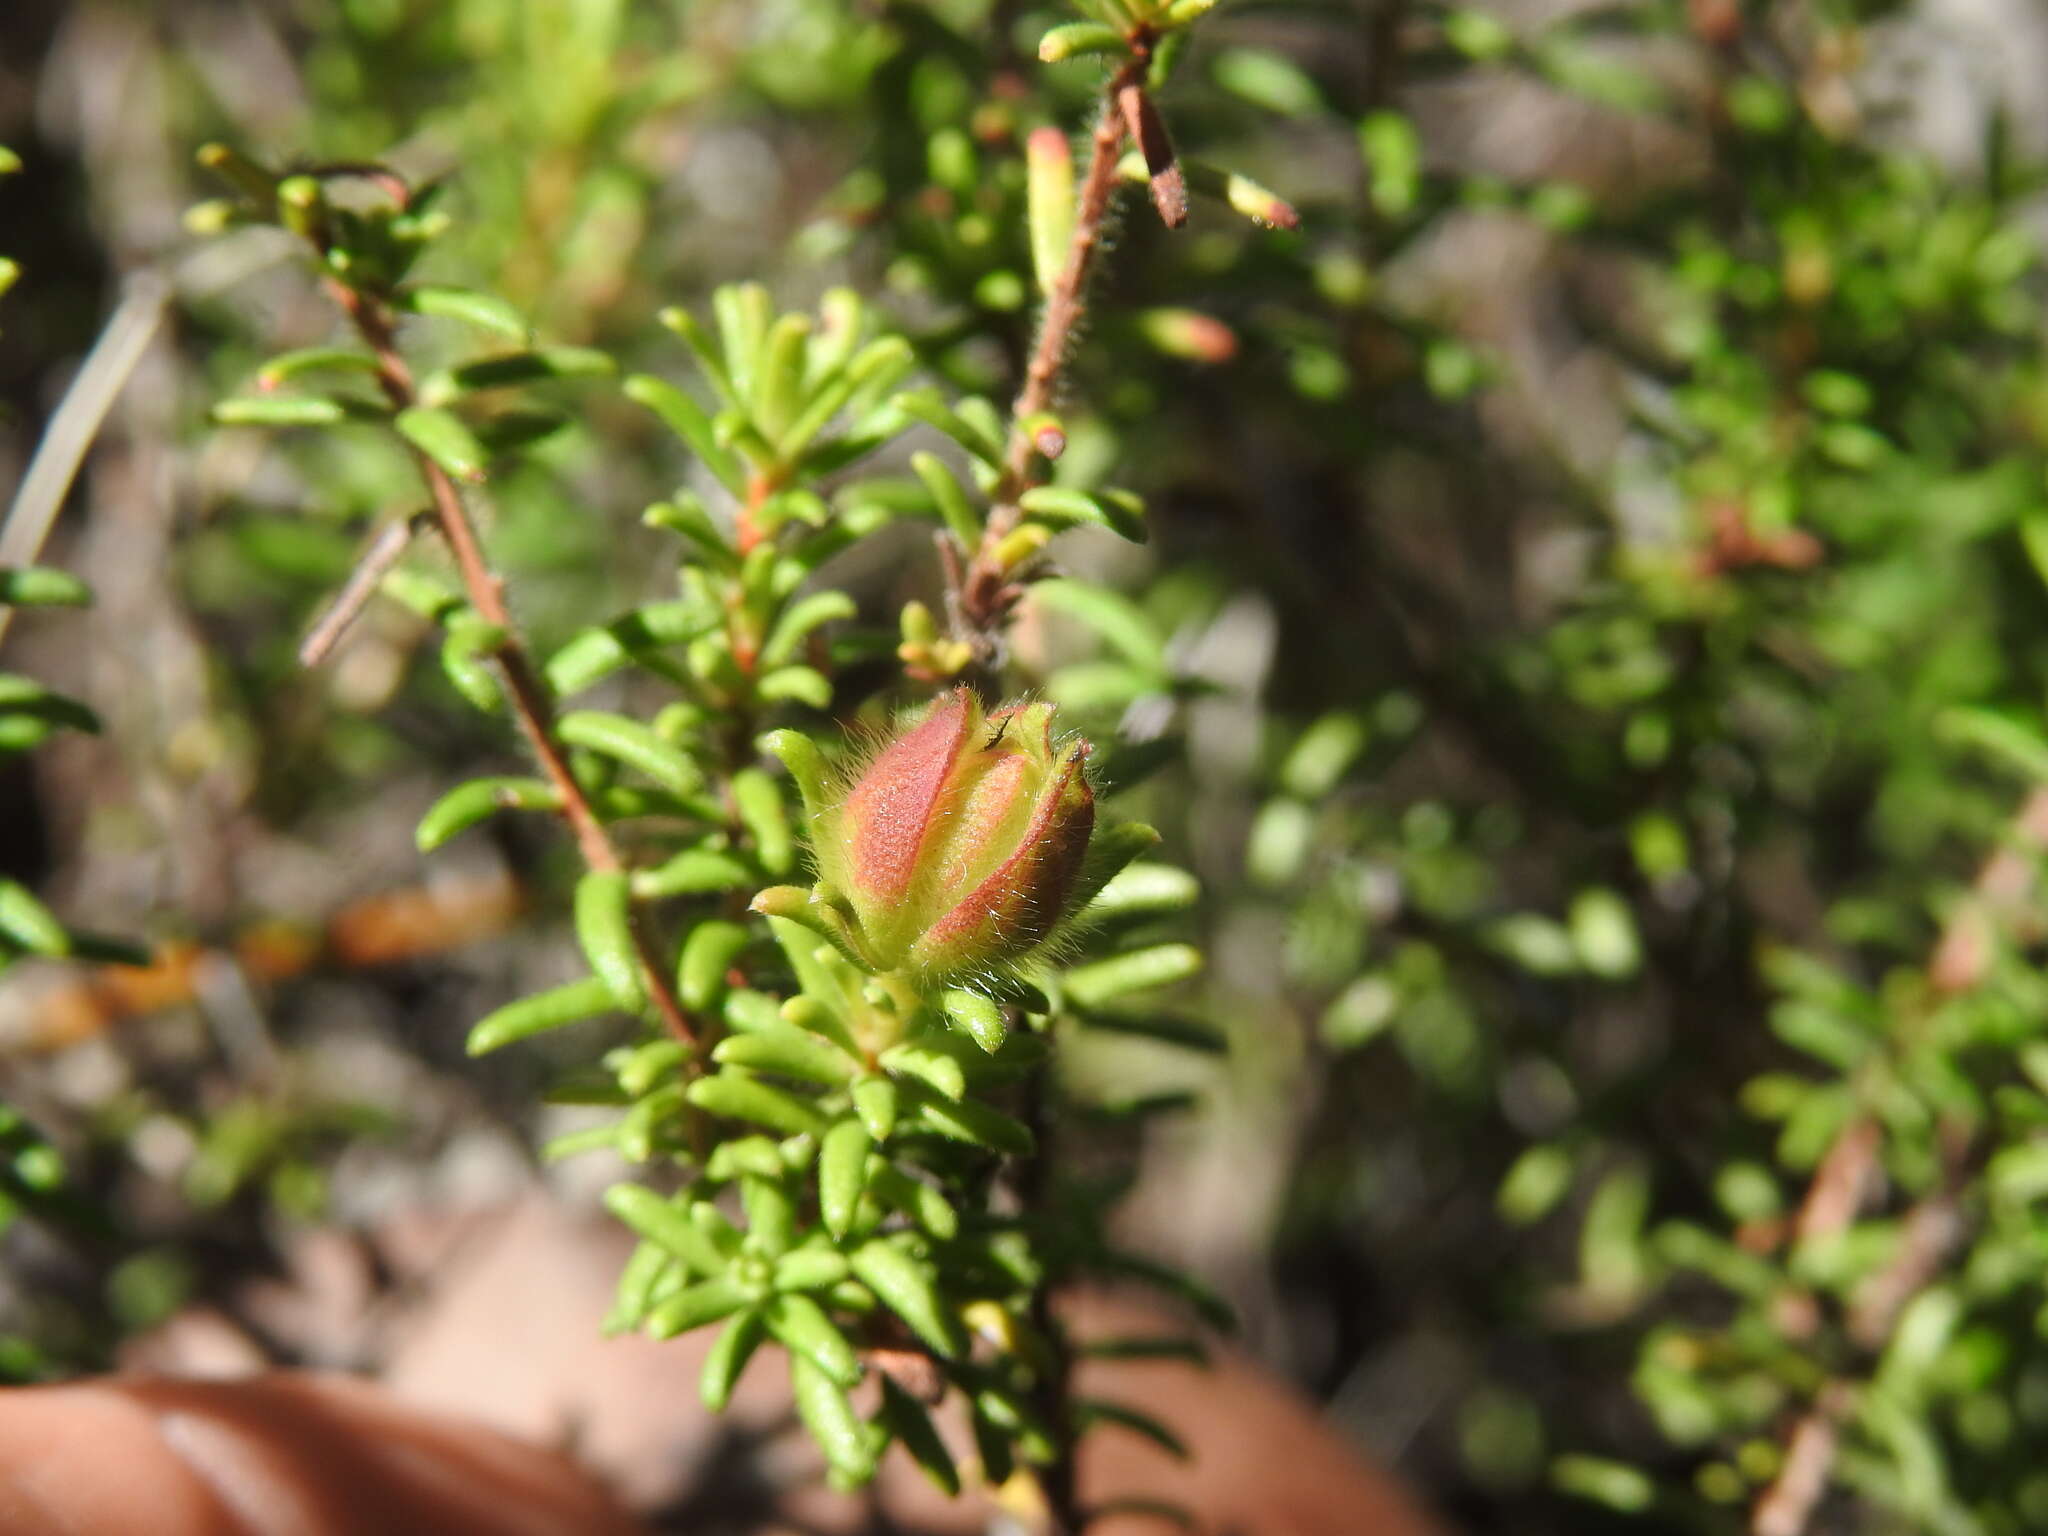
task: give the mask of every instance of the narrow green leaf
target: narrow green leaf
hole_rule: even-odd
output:
[[[1130,1430],[1151,1441],[1179,1460],[1188,1460],[1190,1453],[1184,1440],[1153,1416],[1119,1403],[1096,1399],[1080,1398],[1071,1403],[1077,1426],[1084,1428],[1099,1424],[1113,1424]]]
[[[1065,993],[1083,1009],[1092,1010],[1126,995],[1172,985],[1199,974],[1204,965],[1200,951],[1186,944],[1163,944],[1111,957],[1068,971],[1064,981]]]
[[[795,846],[780,785],[763,770],[751,766],[735,771],[730,782],[735,811],[742,825],[754,840],[756,853],[765,869],[772,875],[785,874],[794,866]]]
[[[528,1037],[615,1010],[618,1006],[610,986],[600,978],[590,977],[512,1002],[493,1011],[473,1026],[466,1040],[466,1053],[478,1057]]]
[[[647,1323],[647,1333],[658,1339],[666,1339],[722,1319],[746,1306],[755,1299],[748,1289],[729,1276],[720,1276],[687,1287],[662,1302],[652,1310]]]
[[[1038,58],[1045,63],[1057,63],[1092,54],[1120,54],[1128,51],[1128,44],[1120,31],[1114,27],[1094,22],[1071,22],[1053,26],[1041,38],[1038,49]]]
[[[992,436],[972,425],[933,389],[897,394],[891,403],[904,413],[931,426],[956,442],[971,455],[993,468],[1001,468],[1004,456],[1004,448],[999,436]]]
[[[818,1167],[819,1212],[829,1233],[842,1239],[852,1227],[866,1186],[868,1162],[874,1139],[859,1118],[845,1118],[834,1123],[821,1140]]]
[[[1200,885],[1194,876],[1174,866],[1153,863],[1132,863],[1108,881],[1084,910],[1089,918],[1107,921],[1144,917],[1185,910],[1199,899]]]
[[[557,381],[610,375],[617,367],[609,355],[593,348],[560,346],[522,351],[484,358],[431,374],[420,383],[419,397],[426,408],[449,406],[467,395],[486,390]]]
[[[721,1275],[728,1259],[700,1225],[691,1219],[690,1210],[641,1185],[620,1183],[609,1187],[603,1201],[612,1214],[639,1235],[685,1263],[691,1273],[701,1276]]]
[[[730,854],[711,849],[683,849],[661,865],[634,873],[632,883],[635,896],[644,899],[706,894],[736,889],[755,883],[755,875],[746,864]]]
[[[607,712],[575,711],[562,715],[557,723],[557,736],[567,744],[586,748],[622,762],[681,798],[691,798],[703,785],[703,772],[686,753],[660,737],[645,723]]]
[[[813,1107],[790,1094],[759,1081],[728,1071],[695,1080],[686,1091],[690,1101],[705,1111],[724,1118],[742,1120],[762,1125],[786,1135],[822,1134],[825,1122]]]
[[[963,549],[971,552],[978,548],[981,538],[981,520],[951,470],[934,454],[919,450],[911,456],[911,467],[932,496],[943,521]]]
[[[791,1251],[777,1260],[774,1275],[774,1283],[778,1291],[796,1292],[828,1290],[845,1282],[850,1274],[850,1267],[844,1255],[834,1248],[805,1246]]]
[[[752,391],[753,416],[762,433],[772,442],[779,441],[796,417],[804,401],[805,374],[812,323],[808,316],[788,313],[776,321],[769,330],[761,350],[761,366]]]
[[[416,831],[416,843],[421,852],[432,852],[459,834],[499,810],[553,811],[560,807],[559,793],[543,780],[517,777],[492,777],[468,781],[443,795],[423,816]]]
[[[966,1341],[959,1322],[940,1298],[929,1263],[909,1253],[899,1241],[887,1238],[871,1240],[849,1255],[855,1275],[942,1358],[955,1359],[965,1351]]]
[[[1044,522],[1063,527],[1085,523],[1105,527],[1130,542],[1145,543],[1148,537],[1143,500],[1134,493],[1115,489],[1087,492],[1067,487],[1043,486],[1028,488],[1019,499],[1019,506],[1028,514]]]
[[[349,419],[349,412],[338,400],[314,396],[265,396],[226,398],[215,404],[209,415],[219,425],[286,426],[320,426],[337,424]]]
[[[802,1353],[791,1355],[791,1379],[799,1415],[833,1470],[855,1485],[865,1484],[875,1473],[875,1451],[863,1424],[842,1387]]]
[[[726,447],[719,443],[709,414],[693,398],[667,382],[648,374],[632,374],[623,382],[622,391],[629,398],[655,413],[730,492],[737,496],[745,495],[746,475],[738,461]]]
[[[794,660],[804,642],[811,633],[826,623],[854,618],[859,610],[852,598],[842,591],[830,589],[807,595],[786,608],[775,624],[761,649],[760,660],[765,667],[779,667]]]
[[[822,755],[814,742],[800,732],[783,729],[767,733],[758,739],[760,749],[780,759],[796,784],[808,819],[815,820],[829,805],[827,770]]]
[[[922,1404],[885,1376],[883,1380],[883,1397],[878,1420],[907,1452],[936,1487],[949,1498],[957,1497],[962,1489],[960,1475],[952,1457]]]
[[[708,1352],[700,1376],[700,1396],[706,1408],[715,1413],[724,1411],[747,1364],[766,1335],[765,1308],[755,1305],[735,1315],[727,1324]]]
[[[636,1330],[644,1322],[658,1286],[677,1268],[673,1254],[658,1244],[644,1241],[637,1245],[621,1274],[613,1307],[601,1323],[601,1332],[609,1336]]]
[[[1153,677],[1165,679],[1169,674],[1164,643],[1146,614],[1131,600],[1092,583],[1069,578],[1052,578],[1032,584],[1032,601],[1086,624],[1133,664]]]
[[[886,1142],[893,1132],[899,1113],[899,1094],[893,1081],[881,1075],[871,1075],[858,1080],[854,1085],[852,1095],[857,1114],[875,1141]]]
[[[714,1047],[713,1058],[719,1062],[826,1086],[844,1085],[857,1065],[841,1050],[814,1035],[779,1023],[775,1029],[730,1036]]]
[[[727,972],[749,942],[749,931],[741,924],[716,918],[697,924],[683,945],[678,966],[678,989],[684,1006],[695,1012],[707,1012],[719,1007],[727,990]]]
[[[469,428],[459,418],[444,410],[415,406],[400,412],[394,420],[395,428],[411,445],[457,481],[480,482],[485,476],[486,452]]]
[[[959,1233],[959,1215],[941,1191],[907,1174],[892,1164],[876,1163],[869,1168],[868,1187],[881,1204],[906,1216],[931,1236],[943,1242],[951,1242]]]
[[[72,941],[64,926],[48,908],[24,886],[12,879],[0,879],[0,936],[28,953],[52,957],[62,957],[71,953]]]
[[[636,1013],[647,1001],[632,924],[629,877],[620,870],[593,870],[583,875],[577,883],[574,899],[574,923],[579,943],[592,969],[610,991],[619,1008]]]
[[[1007,1034],[1007,1025],[1000,1008],[993,1000],[979,993],[965,989],[956,988],[945,991],[941,998],[941,1007],[950,1022],[970,1035],[983,1050],[991,1054],[1001,1049]]]
[[[67,572],[48,567],[0,567],[0,606],[33,607],[67,606],[72,607],[90,606],[92,599],[91,590],[84,582]]]
[[[457,320],[476,328],[523,343],[529,338],[530,332],[525,320],[510,303],[493,295],[453,287],[425,285],[401,290],[397,298],[399,308],[421,315]]]
[[[379,367],[377,358],[370,353],[352,349],[335,347],[313,347],[290,351],[271,358],[258,371],[256,381],[260,390],[271,391],[304,373],[337,371],[374,375]]]
[[[768,1304],[766,1319],[770,1332],[795,1355],[800,1356],[844,1388],[858,1384],[863,1372],[854,1348],[817,1303],[801,1293],[781,1294]]]
[[[920,1123],[946,1137],[1008,1155],[1027,1156],[1033,1151],[1034,1141],[1028,1129],[1022,1122],[974,1100],[955,1101],[930,1093],[921,1093],[916,1096],[916,1110]]]

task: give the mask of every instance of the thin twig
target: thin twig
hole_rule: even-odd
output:
[[[481,618],[502,634],[494,655],[512,714],[559,801],[559,809],[576,840],[586,868],[598,873],[622,871],[624,864],[555,737],[553,705],[505,603],[502,582],[485,559],[471,519],[452,480],[434,459],[415,448],[412,455],[429,492],[435,522],[454,557],[468,599]],[[392,316],[379,300],[331,278],[327,286],[378,363],[378,384],[396,411],[411,408],[416,398],[411,372],[397,348]],[[646,989],[666,1030],[695,1053],[699,1033],[683,1009],[637,913],[632,924],[633,941]]]
[[[413,538],[430,519],[430,514],[418,513],[390,522],[376,535],[346,580],[303,639],[297,656],[302,666],[310,670],[321,665],[375,593],[384,576],[392,570],[410,546]]]
[[[1051,409],[1062,372],[1085,316],[1087,287],[1119,182],[1118,163],[1127,131],[1123,93],[1141,82],[1150,59],[1151,35],[1141,27],[1131,35],[1131,54],[1105,85],[1064,262],[1047,295],[1037,335],[1014,406],[1003,474],[992,498],[993,505],[979,545],[956,581],[949,576],[948,606],[983,659],[993,650],[995,633],[1019,595],[996,556],[996,549],[1022,518],[1017,499],[1038,480],[1033,470],[1042,450],[1032,424]]]
[[[0,567],[27,566],[37,558],[80,466],[105,417],[155,335],[169,299],[170,285],[157,273],[144,270],[127,278],[122,300],[86,358],[44,434],[0,529]],[[0,607],[0,637],[4,635],[13,610]]]

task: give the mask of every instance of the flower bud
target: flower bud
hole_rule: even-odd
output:
[[[1044,939],[1066,914],[1094,827],[1093,794],[1082,772],[1086,742],[1054,743],[1051,705],[1037,702],[985,713],[972,691],[963,688],[938,701],[925,716],[884,748],[816,829],[817,860],[823,881],[846,901],[858,923],[862,943],[880,967],[948,977],[979,971],[1015,958]]]

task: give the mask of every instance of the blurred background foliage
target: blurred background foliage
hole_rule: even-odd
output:
[[[1340,1427],[1470,1528],[2017,1532],[2048,1527],[2048,1476],[2031,1453],[2048,1419],[2048,1016],[2034,888],[2048,778],[2048,391],[2039,254],[2048,116],[2030,78],[2048,23],[2022,0],[1512,0],[1467,10],[1389,0],[1239,0],[1203,24],[1160,95],[1182,150],[1242,169],[1301,209],[1301,230],[1274,236],[1210,208],[1169,234],[1130,196],[1070,377],[1066,476],[1134,485],[1152,507],[1148,547],[1067,534],[1055,557],[1129,597],[1113,617],[1044,610],[1018,637],[1047,692],[1100,739],[1176,742],[1172,767],[1131,797],[1202,881],[1210,975],[1187,1009],[1227,1029],[1232,1051],[1208,1073],[1106,1049],[1068,1068],[1139,1088],[1197,1086],[1205,1113],[1148,1138],[1124,1224],[1133,1243],[1191,1268],[1238,1303],[1254,1349],[1317,1396]],[[411,827],[447,783],[512,759],[501,733],[458,705],[416,618],[379,607],[329,669],[301,672],[293,645],[376,517],[417,499],[401,454],[367,430],[295,441],[200,429],[273,345],[331,340],[333,315],[264,229],[201,241],[182,229],[201,141],[446,177],[459,217],[426,276],[504,295],[546,336],[673,372],[654,312],[747,277],[796,310],[837,282],[867,293],[954,387],[1006,396],[1032,332],[1023,134],[1081,121],[1100,71],[1032,56],[1056,10],[1003,0],[12,0],[0,30],[0,136],[24,162],[0,187],[0,239],[24,274],[0,312],[0,484],[16,480],[80,360],[123,298],[160,316],[47,555],[94,586],[97,606],[18,619],[8,664],[92,703],[104,728],[0,765],[0,867],[77,928],[148,937],[160,959],[142,973],[45,960],[0,980],[6,1096],[52,1139],[17,1166],[45,1191],[60,1157],[94,1219],[10,1231],[0,1368],[27,1378],[105,1364],[123,1335],[268,1265],[294,1222],[370,1222],[405,1200],[506,1188],[531,1143],[531,1066],[460,1060],[470,1020],[567,972],[565,850],[512,824],[421,865]],[[684,469],[643,412],[602,386],[494,488],[493,550],[543,643],[651,595],[664,574],[636,514]],[[851,554],[838,578],[883,623],[931,577],[920,544],[882,539]],[[1819,1445],[1827,1491],[1788,1506],[1787,1453]]]

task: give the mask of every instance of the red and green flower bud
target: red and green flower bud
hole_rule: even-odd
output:
[[[813,832],[822,891],[829,891],[853,918],[859,945],[880,970],[909,970],[935,980],[981,972],[1015,959],[1045,939],[1069,912],[1094,827],[1093,794],[1082,772],[1086,743],[1057,743],[1053,737],[1052,705],[1037,703],[985,712],[971,691],[962,688],[940,700],[917,722],[882,749],[839,802],[819,812]]]

